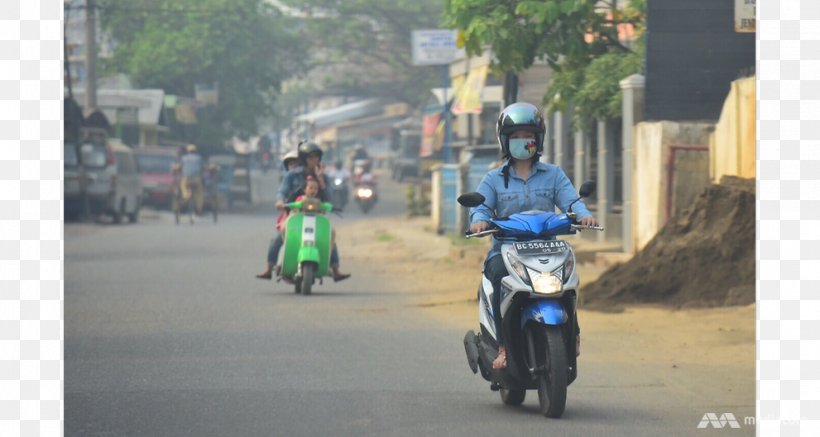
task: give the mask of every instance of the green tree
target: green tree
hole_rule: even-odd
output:
[[[434,68],[413,66],[411,52],[411,30],[436,28],[440,26],[442,0],[280,0],[299,11],[304,17],[305,35],[310,44],[311,76],[316,81],[314,85],[319,94],[376,97],[399,100],[414,105],[420,104],[427,99],[430,88],[439,85],[439,75]]]
[[[478,55],[486,48],[490,48],[497,59],[493,67],[496,72],[519,72],[529,67],[538,59],[543,59],[555,70],[545,100],[550,111],[563,109],[570,101],[575,105],[576,126],[582,125],[595,118],[616,117],[620,115],[620,97],[619,80],[642,69],[642,43],[631,47],[621,42],[618,35],[618,25],[631,24],[638,35],[642,34],[645,14],[645,0],[633,0],[625,7],[620,7],[615,1],[583,0],[446,0],[444,22],[449,27],[459,29],[467,54]]]
[[[216,83],[219,87],[219,104],[200,111],[198,128],[190,130],[188,140],[216,148],[233,135],[245,136],[257,134],[257,121],[271,112],[276,92],[282,82],[304,66],[304,44],[298,34],[298,24],[294,18],[285,16],[265,0],[98,0],[103,26],[116,44],[114,56],[104,67],[109,72],[123,72],[129,74],[137,86],[161,88],[172,95],[193,96],[196,83]]]

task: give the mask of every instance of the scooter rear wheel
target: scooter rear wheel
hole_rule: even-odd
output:
[[[506,389],[502,388],[500,391],[500,395],[503,403],[507,405],[516,406],[520,406],[523,402],[525,400],[526,392],[525,390]]]

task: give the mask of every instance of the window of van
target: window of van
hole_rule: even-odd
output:
[[[79,163],[77,152],[76,144],[69,142],[64,142],[64,166],[76,167]]]
[[[87,167],[106,167],[106,148],[104,144],[100,143],[86,143],[81,145],[80,149],[81,155],[81,162]]]
[[[161,173],[170,173],[175,160],[173,156],[167,155],[155,155],[138,153],[136,156],[140,173],[156,174]]]

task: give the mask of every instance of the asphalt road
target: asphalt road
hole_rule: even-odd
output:
[[[522,408],[504,407],[486,382],[469,372],[461,343],[464,331],[442,325],[410,302],[409,295],[394,290],[390,283],[401,279],[368,274],[372,267],[349,262],[342,266],[355,276],[342,283],[324,282],[310,297],[296,296],[288,285],[256,280],[252,274],[262,267],[272,219],[265,214],[223,215],[217,225],[205,220],[195,224],[175,226],[169,213],[149,214],[138,225],[67,224],[65,233],[65,436],[458,436],[494,435],[553,436],[753,435],[754,428],[711,430],[696,429],[705,412],[742,411],[641,371],[640,365],[585,366],[581,360],[579,380],[570,387],[566,414],[556,421],[537,414],[537,396],[532,391]],[[404,195],[400,186],[383,181],[382,203],[373,211],[377,215],[401,214]],[[368,220],[353,209],[343,220]]]

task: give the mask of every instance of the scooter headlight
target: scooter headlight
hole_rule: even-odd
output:
[[[570,253],[563,265],[563,283],[568,282],[571,276],[574,272],[575,266],[575,255],[572,253]]]
[[[532,284],[534,292],[541,294],[556,294],[563,291],[563,284],[561,279],[549,272],[537,272],[531,269],[528,269],[530,277],[532,278]]]
[[[527,285],[532,285],[526,269],[522,262],[509,252],[507,252],[507,257],[510,264],[515,274]]]

